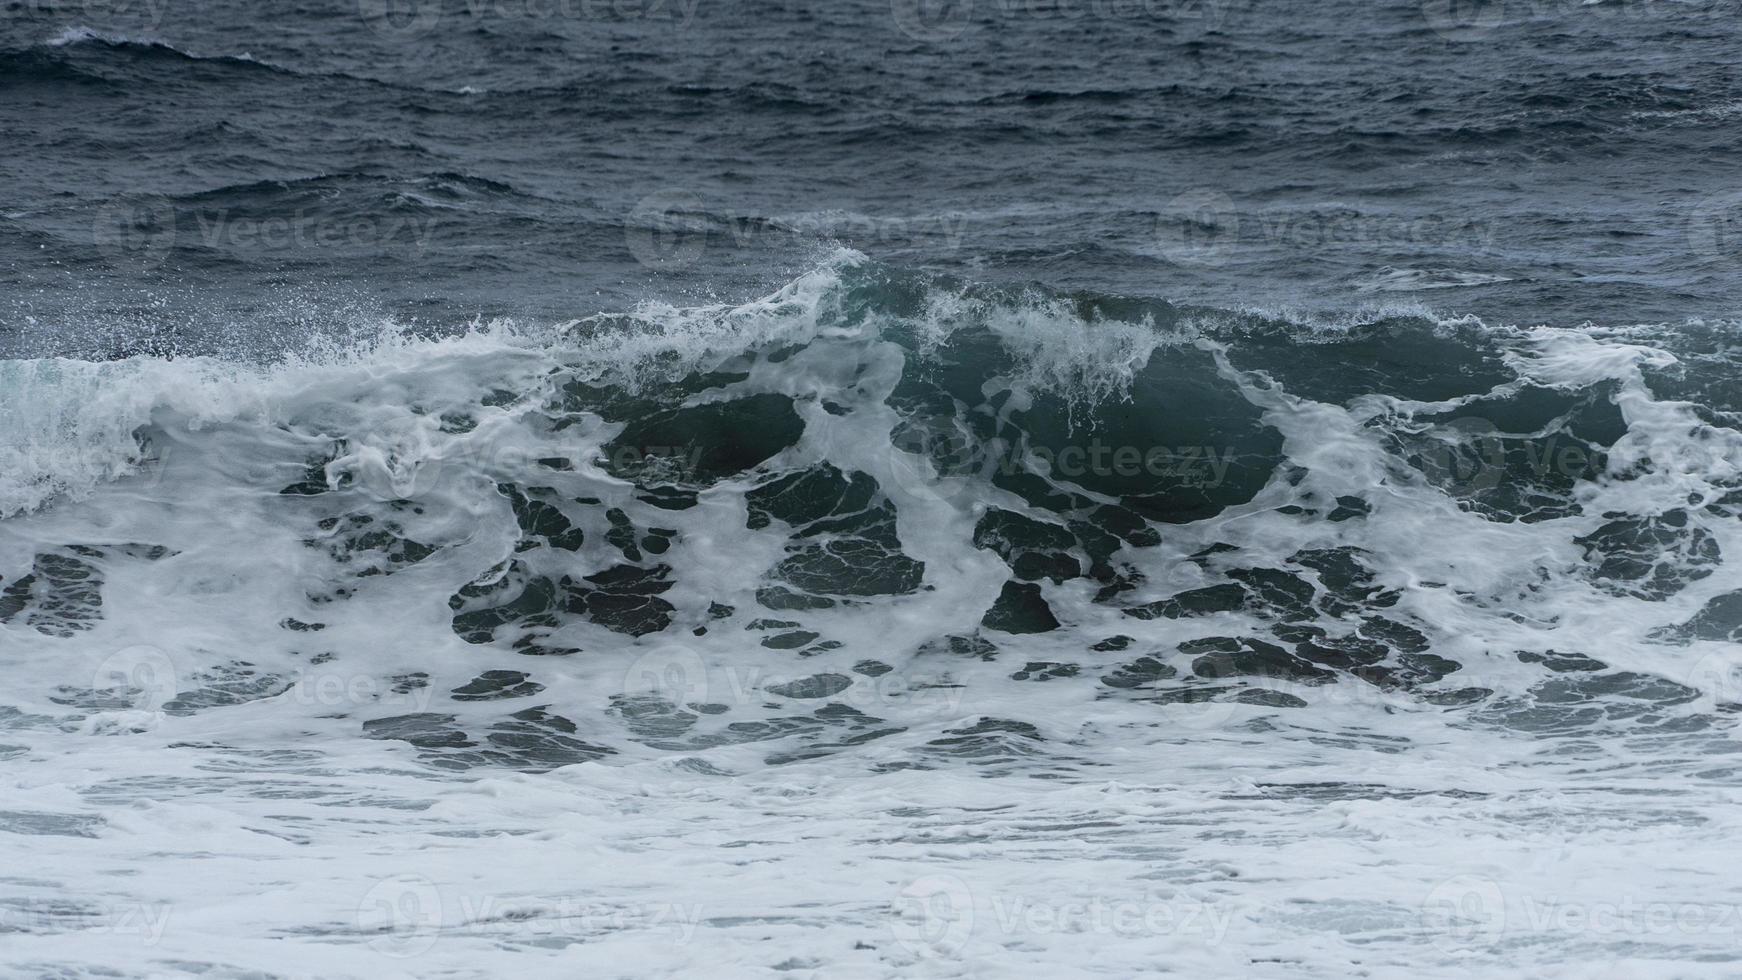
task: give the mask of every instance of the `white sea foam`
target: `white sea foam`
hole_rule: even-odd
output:
[[[1734,642],[1661,636],[1740,586],[1728,563],[1658,599],[1602,590],[1582,541],[1612,519],[1685,509],[1726,559],[1742,550],[1736,521],[1699,511],[1742,480],[1742,438],[1650,387],[1677,359],[1644,335],[1584,330],[1494,330],[1513,382],[1612,399],[1625,431],[1563,515],[1498,521],[1403,460],[1399,439],[1485,437],[1438,420],[1482,397],[1316,399],[1242,363],[1241,336],[1084,321],[1065,306],[932,295],[910,315],[853,313],[842,290],[862,261],[849,253],[765,299],[738,307],[643,309],[538,333],[501,325],[438,341],[395,337],[264,367],[186,360],[0,362],[0,672],[0,833],[22,844],[0,888],[7,967],[22,973],[400,975],[1136,976],[1165,969],[1193,976],[1723,976],[1732,971],[1742,892],[1712,872],[1740,856],[1733,724],[1719,706],[1740,700]],[[1141,574],[1115,603],[1087,578],[1040,583],[1061,631],[991,635],[997,656],[938,650],[939,637],[973,635],[1010,570],[973,535],[994,508],[1063,527],[1064,516],[890,444],[904,418],[891,397],[925,344],[936,354],[967,324],[997,338],[1011,359],[997,388],[1024,405],[1051,389],[1110,406],[1169,357],[1198,357],[1278,434],[1288,463],[1252,500],[1192,524],[1156,525],[1159,544],[1120,547],[1114,559]],[[757,594],[792,551],[791,528],[749,520],[756,471],[720,478],[680,511],[656,507],[602,458],[625,424],[559,400],[574,379],[643,395],[696,370],[726,379],[682,400],[690,406],[776,392],[790,397],[805,429],[767,468],[798,473],[823,463],[871,475],[894,506],[901,552],[925,563],[923,588],[809,609],[762,609]],[[1241,696],[1187,681],[1190,641],[1268,633],[1274,614],[1242,609],[1142,620],[1123,610],[1313,551],[1357,554],[1393,603],[1313,624],[1351,632],[1374,613],[1414,627],[1457,671],[1419,691],[1356,679],[1249,678]],[[638,638],[566,616],[540,642],[580,652],[544,657],[457,634],[449,600],[472,582],[504,581],[513,562],[579,582],[622,561],[612,509],[645,538],[669,529],[671,626]],[[586,532],[572,552],[534,546],[497,483],[536,489]],[[488,701],[453,696],[491,671],[521,672],[537,693]],[[1182,675],[1124,689],[1100,681],[1146,655]],[[760,620],[792,622],[839,647],[781,647]],[[1609,671],[1552,670],[1519,656],[1553,651],[1597,659]],[[434,717],[419,744],[364,735]],[[536,774],[512,766],[566,750],[572,763]],[[1364,519],[1324,519],[1343,497],[1363,498]],[[543,728],[519,715],[537,705],[573,724]],[[4,589],[36,574],[26,604],[9,608]],[[1471,706],[1429,696],[1488,690]],[[828,674],[853,684],[810,697]]]

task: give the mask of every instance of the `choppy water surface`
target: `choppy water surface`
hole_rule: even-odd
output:
[[[1230,4],[708,5],[302,5],[273,13],[164,4],[0,9],[6,197],[0,215],[0,842],[0,969],[19,976],[655,976],[1730,976],[1738,967],[1736,704],[1742,703],[1742,436],[1731,225],[1733,20],[1707,3],[1280,8]]]

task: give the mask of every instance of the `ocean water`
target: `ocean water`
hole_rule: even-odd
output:
[[[1257,4],[1240,0],[985,0],[726,4],[700,0],[316,0],[266,8],[156,0],[17,0],[0,17],[0,901],[0,975],[25,977],[652,976],[1731,977],[1742,971],[1742,738],[1742,350],[1738,343],[1736,6],[1704,1]]]

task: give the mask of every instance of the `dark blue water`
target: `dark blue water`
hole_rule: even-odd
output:
[[[308,0],[271,6],[162,0],[25,0],[0,9],[0,351],[9,354],[203,351],[255,357],[382,316],[437,332],[496,317],[556,322],[649,299],[736,301],[777,287],[842,243],[892,267],[1225,308],[1295,309],[1334,318],[1413,303],[1498,323],[1669,322],[1734,314],[1742,269],[1734,222],[1742,99],[1734,1],[1258,3],[1253,0],[739,0]]]
[[[0,0],[0,843],[0,973],[9,976],[754,976],[1631,977],[1736,975],[1737,817],[1742,689],[1741,0],[280,0]]]

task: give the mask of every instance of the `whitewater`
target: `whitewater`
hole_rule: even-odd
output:
[[[444,338],[393,330],[260,362],[199,357],[0,361],[0,825],[13,849],[0,883],[0,946],[13,976],[653,976],[1732,976],[1742,929],[1736,720],[1741,649],[1742,452],[1728,323],[1524,328],[1387,308],[1340,323],[977,283],[899,270],[844,251],[762,299],[739,305],[642,307],[536,329],[497,322]]]

